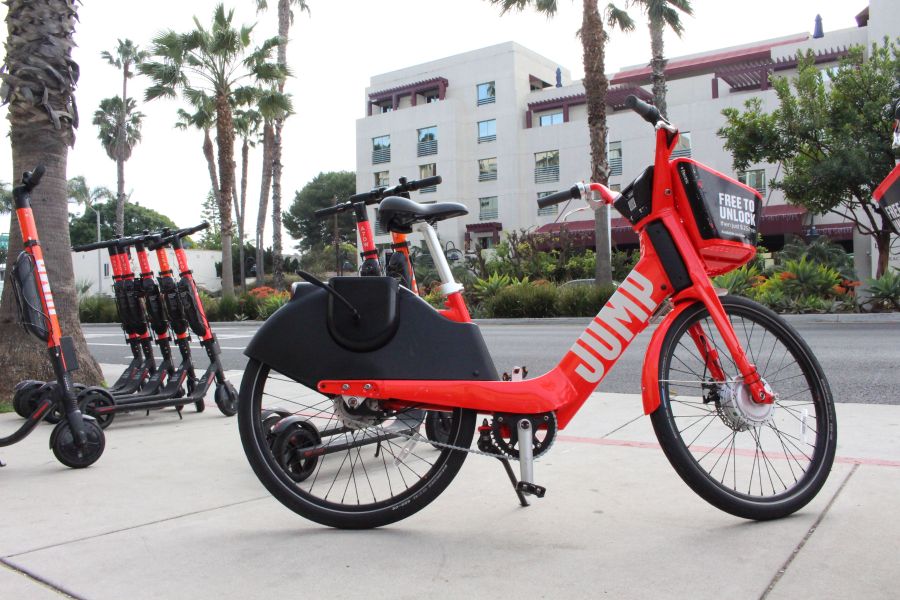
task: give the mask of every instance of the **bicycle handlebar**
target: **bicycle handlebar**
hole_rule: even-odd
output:
[[[130,237],[124,237],[75,246],[71,249],[76,252],[83,252],[98,249],[109,248],[115,246],[123,248],[139,243],[146,243],[147,250],[153,250],[172,241],[176,238],[182,238],[210,227],[208,222],[204,222],[195,227],[180,229],[173,232],[167,229],[153,233],[146,232],[143,234]]]
[[[44,165],[39,164],[34,170],[23,174],[22,180],[22,184],[27,192],[32,191],[39,183],[46,170]]]
[[[560,203],[567,200],[581,198],[581,193],[579,187],[576,185],[568,189],[541,197],[537,199],[538,208],[543,208]]]
[[[418,180],[407,180],[401,177],[399,184],[391,187],[378,187],[366,192],[359,193],[351,196],[346,202],[314,211],[314,217],[320,218],[344,212],[351,209],[354,204],[363,203],[367,205],[375,204],[381,201],[384,197],[406,193],[442,183],[442,177],[437,175]]]
[[[655,126],[662,118],[662,117],[659,111],[656,107],[641,100],[636,95],[628,95],[625,100],[625,106],[638,114],[647,122]]]

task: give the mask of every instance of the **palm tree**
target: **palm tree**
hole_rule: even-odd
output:
[[[693,15],[693,9],[689,0],[630,0],[630,4],[639,6],[648,18],[648,24],[651,36],[651,53],[652,85],[655,105],[663,116],[666,116],[666,87],[663,33],[666,26],[670,27],[680,38],[684,29],[678,10],[687,15]]]
[[[214,10],[212,28],[206,29],[195,16],[193,30],[182,34],[169,29],[153,39],[152,59],[139,65],[140,72],[150,77],[154,82],[146,91],[147,100],[176,96],[179,90],[190,100],[191,94],[204,93],[214,100],[219,187],[218,203],[221,221],[223,278],[223,296],[234,296],[234,283],[227,267],[232,264],[231,249],[233,227],[231,205],[235,175],[232,95],[242,82],[278,83],[286,75],[277,64],[269,62],[271,52],[278,44],[278,37],[269,38],[258,48],[250,50],[252,26],[243,26],[237,30],[232,24],[234,10],[226,11],[221,3]]]
[[[126,199],[126,195],[124,191],[124,162],[130,158],[133,148],[141,139],[140,131],[144,114],[136,110],[136,103],[134,99],[127,98],[123,109],[123,99],[115,96],[102,100],[98,109],[94,114],[92,123],[98,127],[98,137],[109,158],[116,161],[117,169],[116,217],[115,230],[117,235],[124,235],[124,206]]]
[[[257,100],[257,108],[263,120],[262,149],[263,159],[260,196],[256,232],[256,277],[258,282],[262,282],[264,275],[264,233],[269,193],[272,181],[274,156],[273,148],[274,144],[274,129],[273,124],[277,118],[292,114],[292,105],[290,95],[281,93],[273,87],[260,90]]]
[[[139,132],[142,113],[133,113],[137,103],[127,97],[127,82],[134,74],[132,67],[138,65],[148,57],[148,53],[142,50],[129,39],[119,39],[114,54],[107,51],[101,52],[101,56],[111,65],[122,71],[122,94],[115,112],[111,114],[117,118],[113,131],[114,137],[111,147],[104,138],[104,134],[101,130],[100,138],[109,157],[116,161],[117,169],[116,221],[115,228],[117,235],[124,235],[124,207],[125,201],[124,164],[130,156],[132,148],[140,139],[139,133],[136,137],[129,137],[129,129]],[[99,126],[98,115],[101,111],[108,112],[115,107],[110,98],[101,102],[100,109],[95,113],[94,124]]]
[[[281,161],[282,149],[282,132],[284,120],[288,115],[286,113],[276,118],[272,146],[272,188],[273,250],[273,280],[276,288],[280,287],[283,282],[281,187],[282,165]],[[294,14],[291,9],[292,5],[310,14],[310,10],[305,0],[278,0],[278,30],[279,40],[277,57],[279,66],[287,73],[287,65],[286,56],[290,25],[293,23]],[[258,10],[267,10],[267,0],[256,0]],[[284,93],[284,80],[277,85],[280,93]]]
[[[606,150],[608,129],[606,117],[606,96],[609,85],[605,72],[605,47],[608,40],[607,25],[610,30],[617,27],[625,31],[633,30],[634,23],[627,13],[610,3],[606,7],[602,17],[596,0],[583,0],[583,15],[582,26],[578,33],[582,41],[585,76],[583,80],[587,102],[589,136],[591,152],[591,181],[607,184],[609,172],[608,159]],[[604,205],[595,211],[596,283],[608,283],[612,281],[609,232],[608,228],[609,208]],[[531,5],[539,12],[551,17],[557,12],[558,1],[554,0],[488,0],[491,4],[500,5],[502,15],[511,10],[521,10]]]
[[[65,0],[50,0],[38,3],[25,0],[8,0],[6,58],[0,76],[3,83],[0,93],[3,103],[8,104],[13,173],[20,174],[40,164],[46,165],[46,172],[36,192],[33,213],[39,231],[49,279],[53,287],[55,306],[64,332],[73,338],[80,365],[79,380],[92,386],[102,382],[101,370],[88,351],[79,322],[68,226],[66,167],[68,147],[74,144],[74,131],[78,123],[74,92],[79,70],[71,55],[78,3]],[[51,379],[55,377],[46,356],[45,346],[36,342],[18,325],[12,285],[4,286],[0,311],[0,398],[11,398],[14,384],[23,379]],[[11,249],[22,248],[21,232],[13,212],[9,243]],[[7,259],[8,274],[17,252],[12,251]]]

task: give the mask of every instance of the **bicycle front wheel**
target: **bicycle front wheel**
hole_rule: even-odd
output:
[[[386,409],[371,401],[352,406],[339,397],[326,397],[273,370],[267,365],[250,359],[242,382],[238,407],[239,429],[245,453],[257,477],[281,503],[304,517],[327,526],[356,529],[382,526],[410,516],[434,500],[454,478],[466,457],[467,452],[433,444],[424,436],[426,411],[418,408]],[[448,416],[446,444],[468,449],[474,435],[476,415],[473,410],[454,409]]]
[[[721,302],[742,345],[764,381],[776,393],[776,400],[770,405],[754,403],[706,307],[699,303],[685,310],[669,328],[662,345],[658,371],[661,404],[651,417],[659,443],[678,474],[696,493],[721,510],[748,519],[765,520],[783,517],[802,508],[819,492],[830,472],[836,450],[836,420],[832,397],[824,372],[807,345],[793,328],[774,312],[746,298],[723,296]],[[708,347],[716,351],[725,377],[717,380],[711,374],[702,349],[704,336]]]

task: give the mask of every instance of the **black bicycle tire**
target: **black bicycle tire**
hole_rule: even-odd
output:
[[[706,501],[724,511],[739,517],[755,520],[768,520],[784,517],[797,511],[813,499],[825,483],[834,460],[837,434],[834,404],[829,386],[823,370],[811,350],[799,334],[783,319],[767,308],[746,298],[731,296],[720,297],[727,314],[754,317],[757,324],[771,325],[774,329],[767,329],[789,349],[810,386],[811,396],[815,388],[817,424],[817,441],[807,474],[791,490],[765,498],[757,497],[731,490],[720,484],[696,461],[678,432],[664,381],[678,340],[687,332],[688,326],[709,313],[704,306],[698,303],[684,310],[670,326],[662,344],[658,366],[658,377],[660,381],[660,405],[650,416],[659,443],[671,464],[685,483]]]
[[[277,465],[272,456],[259,418],[262,393],[269,370],[268,366],[250,358],[243,377],[238,405],[239,431],[245,453],[255,474],[270,493],[285,506],[296,513],[319,524],[342,529],[368,529],[387,525],[408,517],[422,509],[438,497],[455,477],[469,453],[444,449],[427,476],[403,492],[384,501],[362,506],[338,505],[324,506],[325,502],[312,499],[298,488]],[[459,426],[450,443],[468,448],[475,433],[476,415],[474,411],[457,409]]]

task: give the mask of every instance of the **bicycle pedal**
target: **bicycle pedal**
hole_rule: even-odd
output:
[[[516,491],[524,494],[536,496],[538,498],[543,498],[546,492],[546,488],[542,486],[524,481],[519,481],[516,485]]]

